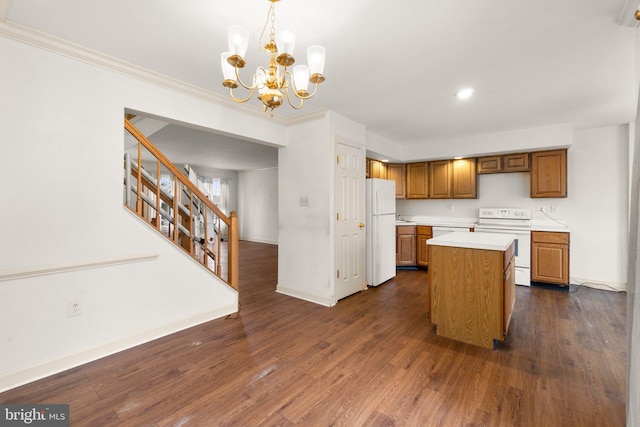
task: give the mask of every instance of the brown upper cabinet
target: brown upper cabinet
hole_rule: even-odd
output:
[[[396,199],[405,199],[406,177],[406,168],[405,164],[393,163],[389,163],[387,166],[387,179],[395,181],[396,193]]]
[[[530,198],[562,198],[567,197],[567,149],[556,150],[537,152],[531,153]]]
[[[518,153],[512,154],[488,156],[478,158],[478,174],[496,173],[515,172],[524,172],[530,170],[529,163],[529,153]]]
[[[429,164],[426,162],[421,162],[417,163],[410,163],[406,165],[406,199],[423,199],[427,198],[429,194],[428,192],[429,176],[428,172],[429,168]]]
[[[441,161],[436,161],[430,162],[429,177],[429,197],[433,199],[446,199],[452,197],[452,172],[453,170],[451,160],[443,160]]]
[[[477,163],[478,174],[497,173],[502,172],[502,156],[487,156],[478,158]]]
[[[476,161],[475,157],[470,159],[465,159],[447,160],[430,162],[429,167],[429,198],[436,199],[461,198],[477,198],[477,184]]]
[[[508,154],[502,156],[503,160],[503,172],[524,172],[530,170],[529,157],[529,153],[518,153],[516,154]]]
[[[457,159],[452,161],[453,170],[452,187],[452,198],[463,198],[472,199],[477,198],[477,181],[476,158],[472,158],[468,159]]]
[[[367,159],[366,162],[367,169],[367,173],[366,178],[374,178],[387,179],[387,164],[378,160],[372,159]]]

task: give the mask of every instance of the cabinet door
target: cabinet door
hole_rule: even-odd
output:
[[[529,153],[519,153],[517,154],[511,154],[503,156],[503,172],[522,172],[530,170],[529,165]]]
[[[402,266],[412,266],[416,265],[416,238],[415,234],[410,235],[400,234],[398,236],[398,261],[397,265]]]
[[[560,198],[567,197],[567,152],[564,148],[563,150],[556,150],[531,153],[531,181],[530,196],[533,198],[549,198],[553,197]]]
[[[476,158],[470,159],[457,159],[452,162],[453,171],[452,186],[452,194],[453,198],[459,198],[472,199],[477,198],[477,185],[476,162]]]
[[[430,162],[429,166],[429,197],[435,199],[444,199],[452,197],[452,162],[446,159],[445,161],[438,161]]]
[[[391,164],[391,163],[387,165],[387,179],[395,181],[396,187],[396,199],[405,199],[405,191],[406,169],[405,164]]]
[[[477,173],[480,174],[493,173],[497,173],[502,171],[502,156],[486,156],[478,158],[477,169]]]
[[[421,162],[419,163],[410,163],[406,165],[406,177],[407,181],[406,186],[406,198],[411,199],[423,199],[428,197],[428,162]]]
[[[387,179],[387,168],[386,163],[372,159],[368,159],[369,169],[369,178]]]
[[[429,266],[428,249],[426,242],[432,236],[423,234],[418,234],[417,237],[416,262],[418,266]]]
[[[565,285],[569,285],[569,254],[568,245],[551,243],[536,243],[532,243],[531,268],[531,280],[546,283]]]

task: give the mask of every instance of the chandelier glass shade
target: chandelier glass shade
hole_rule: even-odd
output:
[[[323,73],[325,62],[325,48],[317,45],[311,46],[307,49],[307,57],[308,65],[292,65],[296,62],[293,54],[295,43],[295,30],[293,26],[287,23],[279,24],[276,32],[275,19],[275,3],[280,0],[269,0],[271,4],[266,22],[259,42],[270,57],[268,68],[258,67],[249,84],[243,82],[238,71],[246,66],[245,57],[249,41],[249,31],[242,26],[234,25],[229,28],[228,35],[228,52],[221,53],[221,63],[224,80],[222,85],[228,88],[230,96],[235,102],[244,103],[251,99],[256,91],[265,111],[270,110],[272,117],[276,108],[283,104],[285,98],[294,109],[301,109],[305,100],[311,98],[317,93],[318,85],[325,80]],[[244,98],[237,98],[232,91],[241,86],[250,93]],[[313,92],[309,92],[309,83],[314,85]],[[269,26],[269,33],[265,34]]]

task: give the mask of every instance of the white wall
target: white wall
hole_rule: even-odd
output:
[[[265,243],[278,244],[278,168],[271,168],[251,171],[239,171],[238,176],[238,193],[239,201],[238,205],[239,233],[240,239]]]
[[[332,186],[329,173],[331,162],[332,145],[328,113],[320,118],[288,128],[288,146],[279,149],[278,162],[279,166],[278,187],[279,196],[278,273],[278,292],[326,305],[332,305],[332,298],[330,270],[331,263],[327,255],[331,250],[329,219],[329,210],[332,194]],[[308,197],[308,206],[300,206],[300,197]]]
[[[267,118],[260,120],[208,100],[161,88],[134,78],[0,37],[3,65],[0,69],[0,113],[3,119],[0,129],[0,177],[2,188],[3,207],[0,211],[0,222],[3,226],[0,248],[0,391],[179,329],[233,312],[237,309],[237,294],[200,267],[195,266],[190,258],[148,228],[122,207],[123,113],[127,108],[269,142],[283,146],[286,136],[283,128]],[[156,254],[156,260],[15,279],[26,272],[141,255]],[[67,301],[82,300],[83,315],[67,318]]]
[[[479,207],[515,207],[530,208],[533,212],[533,218],[539,220],[548,219],[536,211],[539,206],[554,206],[557,212],[551,216],[557,219],[566,221],[571,230],[570,264],[572,283],[601,282],[619,289],[626,289],[628,198],[628,126],[622,125],[574,132],[571,139],[572,144],[568,152],[568,198],[533,199],[529,197],[529,173],[489,174],[478,176],[478,199],[470,200],[397,200],[397,212],[403,216],[426,216],[476,218]],[[449,212],[449,205],[454,207],[454,213]]]
[[[279,163],[278,190],[279,194],[278,275],[277,291],[281,293],[329,306],[336,304],[335,296],[333,230],[333,223],[335,156],[335,140],[348,141],[364,149],[366,138],[366,128],[331,111],[322,117],[290,127],[288,135],[288,146],[279,149]],[[300,197],[308,197],[308,206],[300,206]]]

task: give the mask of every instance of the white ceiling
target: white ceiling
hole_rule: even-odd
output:
[[[372,131],[401,145],[565,123],[581,128],[627,123],[634,119],[637,101],[635,28],[615,24],[628,0],[399,0],[388,2],[368,0],[283,0],[276,4],[277,22],[290,21],[297,27],[296,57],[305,63],[305,48],[312,44],[324,44],[327,52],[326,79],[317,96],[306,103],[305,112],[328,108],[363,124]],[[231,24],[240,24],[257,33],[262,29],[270,3],[265,0],[12,0],[7,19],[167,75],[223,95],[219,56],[226,49],[226,31]],[[267,58],[254,47],[247,54],[248,69],[267,65]],[[477,95],[466,103],[456,100],[452,94],[462,86],[474,86]],[[285,118],[299,113],[284,105],[275,113]],[[163,131],[182,132],[172,127]]]

